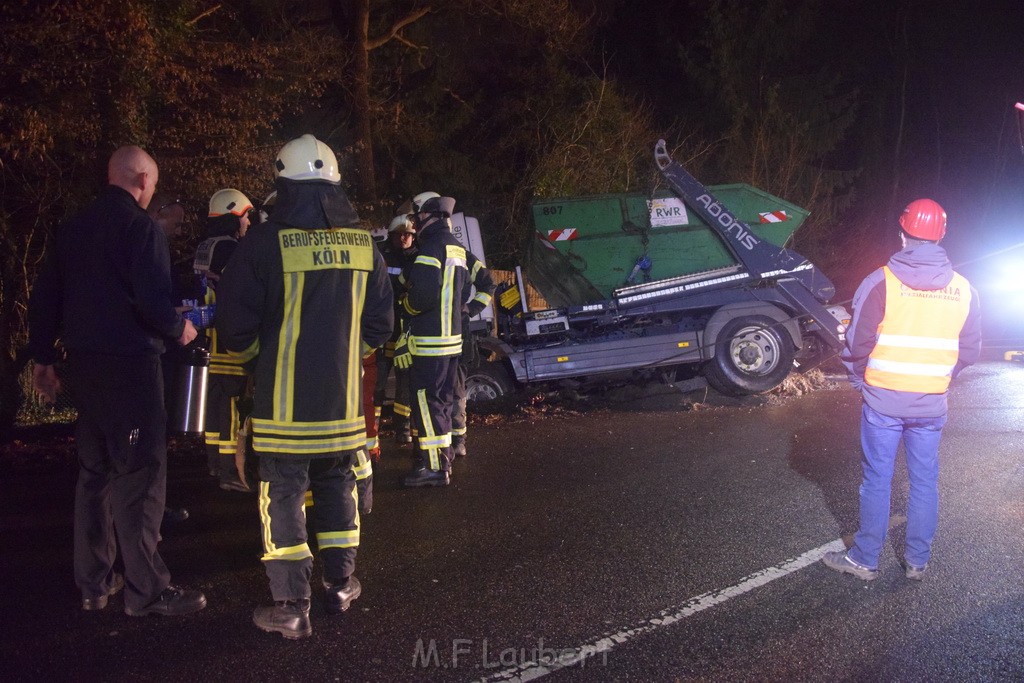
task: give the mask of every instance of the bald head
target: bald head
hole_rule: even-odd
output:
[[[112,154],[108,163],[108,182],[125,190],[133,196],[141,208],[147,208],[155,191],[158,179],[158,170],[156,162],[149,154],[139,147],[135,146],[122,146]]]

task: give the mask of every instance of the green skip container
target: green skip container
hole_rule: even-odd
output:
[[[531,208],[538,239],[532,246],[534,271],[540,266],[536,284],[555,305],[579,304],[599,298],[609,299],[617,288],[721,268],[735,264],[735,260],[718,235],[674,194],[660,193],[653,198],[642,194],[620,194],[535,200]],[[810,213],[804,209],[747,184],[708,186],[709,191],[740,220],[748,224],[756,235],[773,244],[783,246]],[[574,279],[578,284],[567,291],[564,284]]]

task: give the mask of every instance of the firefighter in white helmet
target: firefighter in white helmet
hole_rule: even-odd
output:
[[[403,299],[404,314],[408,317],[409,331],[396,345],[395,364],[400,367],[411,365],[410,379],[413,393],[413,418],[415,434],[415,469],[402,481],[407,487],[444,486],[450,482],[452,459],[452,414],[457,368],[462,349],[462,309],[470,291],[469,276],[478,261],[449,231],[448,220],[454,211],[455,199],[437,196],[414,202],[419,251],[408,274],[408,292]]]
[[[252,356],[231,355],[227,352],[219,336],[214,318],[214,326],[205,329],[207,347],[210,351],[210,366],[206,405],[205,434],[208,468],[211,475],[218,478],[220,489],[247,492],[249,488],[240,478],[235,466],[235,457],[239,427],[245,418],[239,411],[240,402],[246,391],[249,375],[246,365]],[[218,282],[225,267],[250,225],[249,215],[253,208],[252,202],[239,189],[227,188],[215,192],[210,199],[206,228],[206,238],[197,248],[193,263],[194,270],[205,283],[203,304],[216,307]]]
[[[218,327],[229,350],[240,354],[257,353],[252,421],[254,451],[259,460],[259,491],[265,567],[275,605],[255,609],[253,619],[258,628],[294,639],[311,635],[310,610],[312,559],[303,506],[308,489],[314,501],[308,512],[322,561],[326,612],[340,614],[361,594],[361,584],[353,574],[360,526],[355,497],[355,463],[365,447],[365,427],[361,396],[361,359],[387,341],[393,326],[392,294],[385,265],[344,192],[335,157],[329,147],[309,134],[283,146],[275,162],[277,198],[270,220],[255,227],[241,243],[219,285]]]
[[[386,383],[393,366],[395,374],[395,392],[393,406],[393,420],[396,441],[400,444],[411,444],[411,399],[408,368],[394,367],[394,355],[395,345],[403,331],[400,297],[405,292],[404,275],[411,266],[417,253],[415,242],[416,229],[410,214],[400,214],[393,218],[388,227],[388,239],[381,247],[395,295],[396,326],[391,338],[378,353],[377,378],[374,394],[375,411],[379,415],[386,398]]]

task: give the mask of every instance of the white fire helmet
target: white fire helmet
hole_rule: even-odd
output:
[[[218,191],[213,194],[209,203],[209,217],[216,217],[228,214],[232,214],[240,217],[253,208],[252,202],[239,190],[231,188],[227,188]]]
[[[441,196],[437,192],[427,191],[428,192],[423,192],[417,195],[412,199],[413,213],[419,213],[423,203],[432,198],[437,198]]]
[[[408,214],[400,214],[393,218],[387,229],[388,233],[393,233],[398,232],[415,234],[416,231],[413,222]]]
[[[341,177],[335,155],[327,145],[310,134],[306,134],[285,144],[278,154],[275,163],[275,174],[280,177],[296,181],[326,181],[339,184]]]

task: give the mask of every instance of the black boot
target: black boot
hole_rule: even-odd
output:
[[[453,457],[466,457],[467,453],[466,447],[465,436],[453,436],[451,449]]]
[[[235,457],[233,453],[221,453],[219,456],[219,487],[223,490],[246,492],[252,491],[239,477],[235,461]]]
[[[310,605],[310,599],[278,601],[272,606],[256,608],[253,613],[253,622],[261,630],[280,633],[287,639],[300,639],[312,635],[312,629],[309,617]]]
[[[415,469],[403,478],[403,485],[407,487],[438,487],[447,486],[450,482],[449,472],[442,470],[433,470],[422,466]]]
[[[353,601],[361,595],[361,582],[353,575],[341,582],[335,582],[325,579],[323,583],[326,590],[325,612],[329,614],[339,614],[347,610]]]
[[[395,435],[396,443],[403,445],[412,443],[412,439],[410,421],[408,417],[395,415]]]

